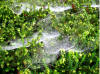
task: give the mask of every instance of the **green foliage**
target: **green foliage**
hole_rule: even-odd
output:
[[[86,52],[75,52],[71,50],[66,53],[64,50],[61,50],[61,55],[59,59],[54,63],[56,65],[53,65],[53,69],[48,67],[49,66],[46,66],[44,71],[41,73],[52,74],[66,74],[64,73],[71,74],[84,74],[82,73],[87,74],[92,74],[90,73],[94,74],[98,74],[99,72],[99,59],[98,55],[99,55],[98,51],[100,50],[96,49],[93,51],[88,53]]]
[[[69,10],[64,12],[64,14],[59,20],[61,21],[57,22],[56,16],[53,14],[51,14],[52,18],[52,27],[53,27],[58,31],[62,34],[60,35],[58,39],[62,40],[63,39],[63,35],[66,35],[70,37],[70,41],[71,41],[77,45],[78,45],[79,48],[83,49],[86,47],[87,50],[83,52],[79,52],[69,51],[67,53],[63,50],[60,51],[60,58],[53,63],[55,64],[52,64],[53,68],[52,68],[46,64],[44,65],[44,69],[37,70],[36,68],[37,66],[32,62],[37,62],[40,60],[33,60],[39,57],[38,53],[42,53],[43,45],[44,47],[43,43],[39,42],[38,42],[41,36],[41,34],[35,39],[32,40],[32,42],[29,42],[30,47],[23,47],[13,50],[9,50],[9,51],[0,49],[0,71],[2,74],[7,73],[12,73],[12,74],[16,72],[18,74],[37,74],[35,73],[44,74],[98,74],[99,72],[99,30],[99,12],[98,8],[94,8],[90,7],[91,3],[91,0],[63,0],[65,1],[62,0],[62,3],[59,4],[70,4],[72,5],[72,9]],[[33,11],[27,12],[25,11],[20,15],[15,14],[9,7],[13,2],[13,0],[10,2],[4,1],[0,1],[0,43],[7,44],[8,41],[13,40],[17,38],[21,38],[24,42],[24,38],[31,35],[32,34],[37,31],[41,31],[41,29],[39,25],[37,25],[37,22],[41,19],[45,17],[49,12],[49,9],[44,10],[44,12],[41,8],[39,11]],[[48,3],[49,2],[59,3],[59,1],[57,0],[47,0],[41,5],[44,5]],[[32,69],[35,69],[33,70],[32,70],[27,66],[31,65]],[[87,7],[83,7],[83,5],[87,5]],[[3,5],[7,3],[9,4],[7,5]],[[28,0],[24,0],[22,1],[26,1]]]
[[[30,72],[30,71],[26,69],[30,64],[31,66],[33,62],[32,59],[35,59],[38,55],[35,53],[41,53],[39,52],[42,51],[43,44],[41,43],[37,43],[37,42],[39,38],[36,39],[33,39],[32,42],[28,43],[30,44],[30,47],[28,48],[24,47],[20,48],[17,49],[12,51],[13,50],[8,50],[10,51],[0,49],[0,58],[1,56],[0,63],[0,70],[3,70],[1,71],[2,73],[11,72],[12,73],[16,71],[19,72],[19,71],[27,73],[26,72],[26,71]],[[33,66],[35,66],[34,63]],[[40,48],[41,50],[39,51]]]
[[[37,23],[40,19],[45,18],[49,11],[48,9],[44,10],[42,10],[42,8],[38,11],[32,11],[28,12],[24,11],[21,15],[18,15],[14,13],[13,12],[9,7],[10,6],[5,5],[1,5],[0,8],[0,44],[6,44],[4,45],[8,44],[9,41],[12,40],[19,38],[21,38],[24,42],[24,38],[31,35],[35,32],[40,30],[41,32],[41,29]],[[18,74],[20,70],[21,70],[25,71],[25,74],[26,74],[27,71],[28,73],[28,70],[22,70],[28,67],[28,65],[32,64],[32,60],[30,59],[34,58],[30,56],[34,56],[35,57],[37,49],[40,49],[40,46],[42,50],[43,44],[44,43],[37,43],[37,41],[38,41],[40,37],[38,35],[37,39],[33,39],[33,41],[27,44],[31,45],[30,46],[29,48],[23,47],[13,50],[8,50],[10,51],[4,50],[0,47],[0,72],[3,73],[12,73],[17,72]],[[39,53],[39,50],[38,51]]]
[[[2,43],[6,41],[8,41],[12,39],[12,40],[20,37],[21,38],[27,37],[28,36],[32,34],[34,34],[32,33],[38,31],[39,26],[35,23],[42,18],[44,18],[48,13],[48,9],[43,11],[42,10],[41,8],[39,11],[32,11],[28,12],[24,11],[21,15],[17,15],[12,12],[13,11],[9,9],[8,6],[4,6],[0,7],[0,43]]]
[[[69,36],[71,41],[75,40],[73,41],[77,44],[76,45],[78,44],[81,48],[85,47],[89,48],[91,47],[95,47],[95,44],[98,48],[98,44],[95,43],[98,42],[99,30],[98,32],[99,26],[99,13],[97,8],[94,8],[88,7],[86,8],[82,8],[81,10],[76,12],[72,11],[74,9],[65,12],[65,15],[61,17],[59,22],[55,22],[57,21],[56,17],[54,20],[54,18],[52,19],[53,23],[52,26],[60,32],[61,34]]]

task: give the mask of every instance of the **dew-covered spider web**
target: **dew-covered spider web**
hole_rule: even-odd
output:
[[[39,20],[37,24],[40,25],[43,29],[43,31],[41,33],[42,36],[40,38],[38,42],[42,42],[44,44],[43,48],[38,49],[36,55],[32,55],[32,54],[27,57],[27,59],[30,59],[29,63],[28,63],[26,68],[30,68],[33,69],[38,67],[40,66],[35,67],[37,66],[34,67],[34,64],[39,65],[43,64],[43,63],[47,64],[55,61],[57,57],[58,53],[59,55],[60,50],[64,49],[66,51],[72,50],[76,52],[82,52],[85,50],[80,50],[80,48],[77,48],[74,43],[73,43],[69,41],[69,37],[67,36],[63,36],[56,30],[51,26],[52,22],[51,17],[51,15],[49,15],[45,18],[40,20],[40,22]],[[34,11],[34,6],[33,8],[32,5],[27,3],[15,3],[12,8],[13,12],[19,15],[24,11],[26,10],[28,13],[32,8]],[[55,7],[51,6],[49,7],[50,11],[54,13],[56,17],[56,22],[60,23],[58,22],[60,22],[60,17],[61,19],[62,15],[64,15],[63,13],[66,9],[66,11],[72,8],[70,7],[72,6],[57,6]],[[2,46],[2,49],[9,50],[13,50],[18,48],[23,47],[23,43],[21,39],[17,39],[13,41],[10,41],[11,44],[6,46]],[[33,39],[37,38],[39,33],[40,32],[35,32],[37,33],[33,33],[33,35],[24,39],[24,46],[26,47],[30,47],[30,45],[27,45],[29,41],[30,43],[32,40]],[[35,9],[38,10],[42,7],[40,6],[36,6],[36,8]],[[92,7],[99,7],[96,5],[92,5]],[[59,37],[61,36],[64,38],[60,40]],[[17,6],[18,7],[20,8],[17,10],[15,10]],[[45,9],[49,8],[47,7],[49,6],[45,6]],[[30,51],[29,53],[31,53]]]

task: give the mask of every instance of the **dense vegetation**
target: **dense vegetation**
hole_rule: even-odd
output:
[[[44,17],[48,14],[47,12],[48,10],[43,11],[39,10],[41,11],[28,12],[24,11],[21,15],[17,15],[12,12],[7,6],[3,6],[1,7],[0,8],[0,43],[3,42],[8,41],[12,39],[16,39],[16,37],[23,37],[23,38],[28,36],[32,34],[33,34],[34,31],[38,30],[38,26],[36,24],[37,21],[40,21],[38,20]]]
[[[30,46],[31,47],[26,48],[26,47],[19,48],[15,50],[10,50],[8,51],[1,48],[0,49],[0,71],[2,74],[6,73],[15,74],[13,73],[22,74],[29,74],[33,73],[45,74],[86,74],[98,74],[99,72],[99,12],[98,8],[89,7],[91,6],[91,2],[90,1],[82,0],[82,2],[79,0],[70,0],[65,0],[63,1],[66,5],[67,3],[72,5],[72,9],[68,10],[69,11],[64,11],[64,13],[61,18],[59,18],[60,21],[57,20],[55,15],[48,9],[42,10],[42,8],[38,11],[33,11],[27,12],[25,11],[20,15],[15,14],[10,8],[10,6],[8,1],[8,5],[3,5],[7,2],[3,1],[0,1],[0,45],[2,46],[3,44],[8,45],[10,40],[14,40],[18,38],[21,38],[22,40],[26,37],[31,36],[33,33],[39,31],[40,33],[42,29],[41,28],[37,23],[40,19],[44,18],[48,15],[46,14],[50,14],[52,19],[52,23],[51,26],[61,33],[62,36],[68,36],[70,37],[70,41],[74,42],[74,44],[78,47],[83,50],[83,49],[86,51],[82,52],[77,52],[71,51],[71,50],[67,52],[63,50],[62,49],[59,55],[59,56],[55,62],[48,64],[44,64],[42,68],[41,67],[37,69],[32,69],[28,68],[28,65],[31,65],[32,62],[30,58],[33,58],[29,55],[35,55],[33,56],[34,58],[38,55],[35,53],[41,52],[43,51],[38,51],[38,50],[43,48],[43,43],[39,42],[38,44],[37,42],[41,36],[41,33],[35,40],[34,38],[32,42],[29,42]],[[48,2],[53,2],[56,0],[48,0]],[[37,66],[33,64],[33,68],[35,68]],[[82,7],[85,5],[87,5],[87,7]],[[85,4],[85,3],[89,3],[90,4]],[[12,2],[10,4],[12,4],[13,0]]]

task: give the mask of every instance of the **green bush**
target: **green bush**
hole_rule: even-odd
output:
[[[52,26],[57,30],[63,35],[65,35],[69,36],[71,41],[74,41],[74,43],[77,43],[75,44],[80,46],[77,46],[83,49],[85,47],[89,48],[88,49],[92,47],[97,47],[98,45],[99,29],[98,31],[99,27],[99,13],[98,8],[94,8],[89,7],[85,8],[82,8],[80,11],[74,12],[73,9],[65,12],[65,15],[63,16],[59,19],[61,21],[57,22],[58,21],[55,17],[55,20],[54,18],[52,19],[53,23]]]
[[[59,20],[61,21],[57,22],[56,16],[52,14],[52,27],[53,27],[62,34],[61,37],[58,38],[60,39],[64,38],[62,36],[64,35],[65,35],[69,36],[70,40],[71,41],[76,44],[76,46],[80,48],[81,49],[86,50],[83,52],[76,52],[69,50],[71,51],[66,52],[63,50],[60,51],[60,54],[59,59],[58,59],[53,63],[49,65],[50,64],[44,64],[44,68],[37,69],[33,69],[36,67],[35,64],[32,63],[32,59],[34,59],[39,56],[38,55],[37,53],[40,53],[43,48],[43,43],[40,42],[38,43],[40,36],[39,36],[35,39],[32,40],[32,42],[27,43],[30,44],[30,47],[23,47],[13,50],[8,50],[10,51],[0,49],[0,71],[2,74],[6,73],[27,74],[31,74],[35,73],[44,74],[98,74],[99,72],[99,30],[99,12],[98,8],[94,8],[90,7],[91,3],[90,2],[91,0],[88,1],[84,0],[65,0],[65,4],[67,3],[72,5],[72,9],[69,10],[64,12],[64,14]],[[6,5],[2,5],[6,3],[7,2],[1,1],[0,2],[0,43],[7,44],[8,41],[13,40],[17,38],[24,38],[31,35],[32,34],[37,31],[40,31],[41,29],[39,25],[37,25],[37,23],[40,19],[45,17],[49,12],[49,10],[48,9],[43,11],[40,9],[39,11],[29,12],[24,11],[21,15],[14,14],[10,8]],[[88,7],[83,7],[83,5],[87,5],[84,3],[88,3],[87,6]],[[30,65],[32,66],[32,69],[27,67]],[[55,2],[54,0],[51,1]]]
[[[41,9],[38,11],[32,11],[28,12],[24,11],[21,15],[14,14],[12,11],[12,10],[9,9],[8,6],[1,6],[0,9],[0,43],[2,43],[6,41],[8,41],[12,39],[13,40],[17,38],[24,38],[28,36],[33,34],[33,32],[35,32],[39,30],[39,26],[37,24],[38,20],[40,20],[40,19],[45,17],[48,13],[48,9],[43,11]]]

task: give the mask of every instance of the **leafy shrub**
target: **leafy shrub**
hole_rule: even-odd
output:
[[[87,7],[87,8],[84,8],[79,11],[80,12],[74,12],[73,14],[72,10],[70,10],[66,12],[65,11],[65,15],[61,17],[59,22],[55,22],[57,21],[56,17],[54,20],[54,18],[52,19],[53,23],[52,26],[59,31],[62,35],[66,35],[69,36],[71,41],[75,40],[73,41],[77,44],[75,45],[79,45],[78,47],[82,48],[83,50],[83,47],[91,48],[92,47],[98,46],[98,40],[99,32],[98,28],[99,30],[99,24],[98,26],[99,22],[99,13],[97,8],[95,8]],[[87,11],[86,9],[87,9],[89,10]]]
[[[57,30],[63,35],[65,35],[69,36],[71,41],[75,42],[77,44],[79,48],[83,49],[86,47],[87,50],[83,52],[75,52],[71,51],[71,50],[66,53],[64,50],[61,50],[60,54],[60,58],[56,60],[53,64],[50,65],[53,67],[51,67],[46,64],[44,65],[44,69],[37,70],[37,69],[32,70],[26,66],[30,65],[34,66],[32,68],[36,67],[33,63],[31,59],[36,57],[38,56],[37,53],[43,51],[38,51],[39,49],[42,50],[43,44],[44,43],[38,43],[36,42],[40,39],[39,38],[38,36],[37,39],[32,39],[34,40],[30,43],[30,47],[26,48],[26,47],[19,48],[11,51],[8,51],[0,49],[0,72],[3,73],[12,73],[12,74],[16,72],[16,73],[25,74],[39,73],[40,74],[66,74],[64,73],[71,74],[98,74],[99,72],[99,44],[98,40],[99,34],[99,13],[98,8],[93,8],[88,5],[87,7],[81,7],[85,4],[84,3],[88,2],[88,1],[84,0],[73,0],[73,3],[72,0],[68,0],[64,3],[68,2],[68,4],[72,4],[72,9],[64,12],[64,15],[61,17],[59,22],[57,22],[57,20],[55,17],[55,15],[53,15],[52,22],[52,27],[53,27]],[[14,39],[18,37],[23,38],[32,34],[33,32],[37,31],[39,26],[37,24],[38,20],[45,17],[48,13],[48,9],[44,11],[43,11],[40,9],[39,13],[38,11],[32,12],[25,12],[25,11],[20,15],[19,16],[15,14],[6,6],[1,5],[0,10],[0,43],[3,42],[13,39]],[[90,0],[89,1],[89,5],[90,4]],[[62,39],[62,37],[59,38]],[[35,59],[34,61],[36,61]]]
[[[12,39],[12,40],[21,37],[19,38],[23,37],[23,38],[28,36],[32,34],[34,33],[32,32],[38,31],[38,27],[39,27],[36,23],[39,19],[44,18],[48,13],[48,9],[43,11],[42,10],[38,11],[26,12],[25,10],[21,15],[17,15],[12,12],[12,10],[10,10],[7,6],[4,6],[0,7],[0,21],[1,19],[0,24],[0,43],[2,43],[6,41],[8,41]]]

